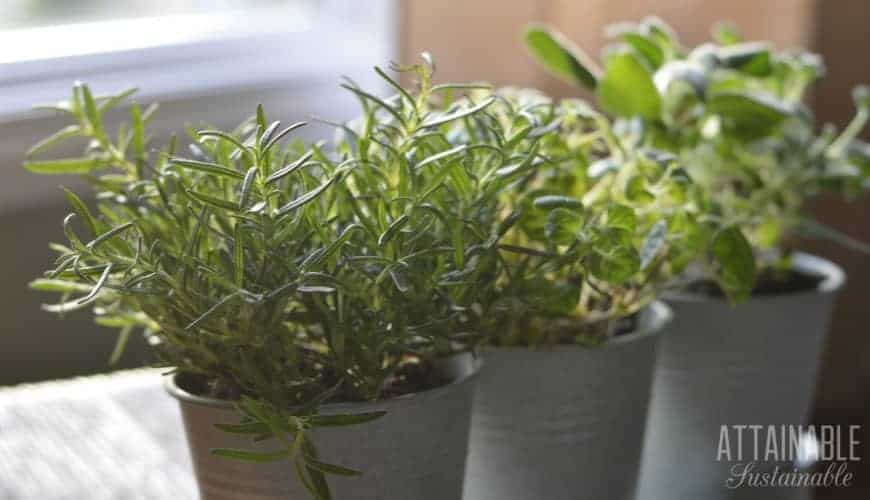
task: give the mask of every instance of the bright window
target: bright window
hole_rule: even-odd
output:
[[[36,178],[17,166],[26,146],[58,130],[64,123],[54,113],[33,111],[32,105],[66,99],[75,80],[85,81],[99,94],[136,86],[140,89],[136,99],[142,103],[163,102],[156,127],[167,134],[189,123],[207,123],[227,127],[246,117],[260,101],[282,119],[307,119],[313,115],[341,119],[356,106],[354,99],[338,88],[339,77],[346,74],[371,89],[383,84],[370,69],[395,59],[397,0],[0,0],[0,213],[56,198],[57,180]]]
[[[121,51],[222,39],[235,39],[255,34],[286,33],[311,29],[314,15],[314,2],[310,0],[129,0],[125,2],[113,2],[109,0],[4,0],[0,7],[0,55],[0,64]]]
[[[68,24],[163,16],[198,14],[208,14],[253,8],[274,7],[299,2],[299,0],[128,0],[124,1],[112,0],[4,0],[0,6],[0,30],[42,27]]]

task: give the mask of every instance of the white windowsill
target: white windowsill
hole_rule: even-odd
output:
[[[364,63],[373,64],[378,62],[373,55],[392,56],[392,0],[372,1],[370,13],[364,20],[350,16],[334,21],[335,6],[318,8],[310,2],[299,2],[283,8],[259,9],[244,15],[244,24],[239,23],[240,14],[231,12],[123,20],[0,32],[0,111],[0,123],[30,117],[33,104],[65,98],[73,80],[84,80],[96,88],[111,90],[134,85],[140,87],[142,99],[167,99],[192,93],[202,93],[281,82],[298,81],[327,76],[337,77],[336,71]],[[345,2],[323,2],[328,6]]]
[[[257,9],[253,13],[227,12],[127,19],[0,31],[0,45],[6,49],[0,54],[0,64],[63,58],[166,46],[173,46],[217,38],[230,39],[265,33],[300,32],[311,29],[314,14],[309,4],[297,4],[279,8]],[[253,21],[239,27],[238,18],[243,15],[249,17]]]

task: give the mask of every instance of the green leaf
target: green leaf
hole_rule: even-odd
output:
[[[752,76],[763,77],[768,75],[772,72],[771,56],[768,44],[757,42],[750,42],[731,45],[719,48],[717,54],[720,62],[723,66],[737,70]]]
[[[86,246],[89,250],[93,250],[104,242],[135,226],[132,222],[127,222],[104,232],[88,243]]]
[[[458,155],[466,151],[467,147],[466,145],[461,145],[450,149],[442,151],[436,154],[427,157],[415,166],[415,170],[421,170],[426,166]]]
[[[726,91],[720,91],[709,97],[707,104],[708,113],[719,115],[736,131],[744,135],[764,135],[777,126],[793,113],[792,109],[787,105],[768,95]]]
[[[298,122],[291,125],[279,132],[268,140],[265,144],[262,149],[264,153],[269,151],[275,144],[287,135],[297,129],[306,125],[307,125],[307,122]]]
[[[272,452],[255,452],[236,449],[220,448],[210,449],[210,453],[215,456],[243,461],[259,463],[268,463],[283,460],[289,458],[292,453],[288,450],[283,450]]]
[[[80,199],[76,193],[62,186],[62,189],[66,198],[76,213],[84,222],[93,237],[95,237],[101,233],[99,222],[94,218],[84,202]]]
[[[131,326],[126,326],[120,330],[116,343],[110,356],[108,362],[109,366],[114,366],[120,360],[133,329]]]
[[[583,219],[579,213],[573,209],[561,208],[556,208],[549,211],[544,228],[544,232],[547,239],[553,243],[560,245],[569,245],[575,242],[577,239],[583,224]]]
[[[628,117],[639,116],[648,120],[655,120],[659,118],[661,106],[661,99],[648,69],[638,59],[636,55],[626,52],[612,54],[605,63],[605,74],[600,80],[596,92],[597,97],[602,108],[606,111],[617,116]]]
[[[34,290],[48,292],[64,293],[85,292],[89,291],[91,287],[90,285],[83,283],[58,279],[37,279],[29,283],[29,287]]]
[[[145,129],[145,122],[141,108],[139,105],[134,103],[131,107],[130,112],[132,125],[131,136],[133,151],[137,158],[142,158],[145,154],[145,146],[146,142]]]
[[[615,203],[610,205],[609,205],[606,211],[606,223],[607,227],[612,228],[622,229],[630,233],[635,231],[637,224],[637,218],[634,210],[627,206]]]
[[[376,420],[386,415],[387,411],[370,412],[353,414],[331,415],[315,415],[310,418],[310,422],[313,427],[332,427],[358,425]]]
[[[591,90],[596,88],[601,71],[594,64],[588,56],[561,34],[544,26],[532,25],[526,29],[524,36],[526,46],[530,53],[548,70],[570,83],[585,87]]]
[[[139,88],[128,88],[114,95],[98,98],[99,103],[98,110],[101,113],[105,113],[124,101],[131,96],[138,92]]]
[[[243,211],[249,199],[253,183],[259,171],[257,166],[251,166],[247,172],[244,178],[240,192],[240,196],[238,206],[239,211]]]
[[[320,406],[334,397],[340,387],[340,383],[325,390],[316,396],[308,400],[305,404],[300,407],[295,409],[292,413],[293,416],[302,417],[308,417],[316,414]]]
[[[500,238],[503,237],[520,219],[522,215],[522,210],[513,210],[508,216],[503,218],[499,223],[495,233],[499,239]]]
[[[31,161],[25,161],[23,164],[24,168],[34,173],[54,175],[55,174],[86,174],[99,167],[104,167],[96,158],[69,158],[68,159]]]
[[[435,116],[426,120],[420,125],[419,129],[437,127],[455,120],[467,117],[477,113],[484,109],[493,103],[497,99],[493,96],[491,96],[478,104],[471,107],[462,108],[451,113],[435,115]]]
[[[445,185],[447,178],[451,176],[453,169],[460,165],[459,158],[449,162],[436,171],[434,175],[429,178],[426,188],[418,198],[418,202],[426,200],[431,195],[443,186]],[[425,163],[425,159],[421,164]]]
[[[604,176],[610,173],[619,171],[621,164],[612,157],[608,157],[596,161],[590,165],[586,172],[590,179],[596,179]]]
[[[398,291],[404,294],[409,291],[410,287],[404,268],[397,267],[393,267],[388,269],[388,273],[394,285]]]
[[[330,293],[335,292],[336,289],[333,287],[321,285],[301,285],[296,288],[297,291],[301,293]]]
[[[647,190],[647,181],[642,175],[634,175],[628,179],[625,190],[625,194],[628,199],[639,204],[643,204],[650,203],[655,200],[654,195]]]
[[[313,155],[315,151],[307,151],[306,153],[291,163],[277,170],[266,178],[266,184],[271,184],[296,171],[300,168],[306,165]]]
[[[311,492],[315,497],[316,500],[332,500],[332,495],[325,477],[324,473],[310,466],[306,466],[306,470],[308,473],[312,486]]]
[[[256,117],[256,122],[260,129],[261,130],[265,130],[267,126],[267,122],[264,108],[261,103],[257,105],[255,119]]]
[[[64,313],[80,309],[88,305],[98,297],[101,290],[107,281],[112,271],[113,265],[109,264],[105,266],[100,277],[96,283],[85,296],[64,303],[48,305],[43,305],[42,309],[48,312],[55,313]]]
[[[408,215],[404,214],[394,220],[382,234],[378,237],[378,247],[384,247],[405,224],[410,220]]]
[[[269,143],[273,136],[280,126],[280,121],[275,121],[270,124],[267,128],[262,131],[262,135],[258,139],[258,145],[262,151],[265,151],[264,144]]]
[[[354,232],[364,230],[361,225],[354,223],[345,228],[335,240],[329,244],[325,251],[317,255],[316,258],[310,259],[306,259],[300,267],[304,269],[313,267],[331,257],[342,245],[348,241]]]
[[[445,91],[460,90],[493,90],[493,85],[485,82],[478,83],[447,83],[434,85],[431,89],[432,93]]]
[[[377,66],[375,66],[374,69],[376,73],[390,85],[393,89],[397,91],[399,95],[403,97],[409,105],[413,108],[417,105],[415,100],[402,85],[397,82],[387,74],[384,70]]]
[[[82,243],[75,232],[72,226],[72,222],[78,214],[70,213],[64,218],[63,223],[63,230],[65,235],[70,243],[74,249],[80,249],[84,247]]]
[[[621,35],[624,41],[640,54],[653,69],[657,69],[664,63],[665,57],[664,51],[658,44],[648,37],[636,32],[625,32]]]
[[[172,164],[184,168],[231,178],[239,180],[244,180],[244,175],[236,170],[215,163],[174,157],[171,157],[167,160]]]
[[[672,28],[661,19],[655,16],[649,16],[642,20],[640,31],[646,34],[661,46],[668,49],[671,53],[679,50],[679,43],[676,34]]]
[[[534,207],[539,209],[550,210],[556,208],[563,208],[581,212],[583,211],[583,205],[581,201],[569,196],[555,195],[545,195],[534,198],[533,205]]]
[[[392,106],[380,98],[361,89],[351,85],[345,84],[340,84],[341,87],[357,95],[362,99],[371,101],[381,108],[385,110],[397,120],[400,124],[405,125],[405,119],[396,108]]]
[[[194,199],[200,202],[225,210],[233,211],[234,212],[238,210],[238,204],[231,201],[213,196],[205,193],[187,189],[185,192]]]
[[[222,307],[240,295],[236,291],[222,298],[202,314],[186,326],[185,325],[185,330],[189,331],[195,328],[207,318],[213,314]]]
[[[25,154],[28,158],[46,150],[70,138],[82,135],[81,134],[81,128],[77,125],[71,125],[62,129],[48,137],[40,141],[28,150]]]
[[[752,248],[738,227],[730,226],[719,231],[713,242],[712,250],[715,258],[719,265],[719,283],[732,299],[736,301],[742,301],[750,295],[755,284],[756,274],[756,264]]]
[[[703,99],[706,95],[708,84],[708,76],[706,71],[702,65],[688,61],[677,60],[668,62],[658,69],[654,75],[654,83],[660,95],[666,96],[670,87],[674,82],[679,81],[686,82],[692,89],[698,97]]]
[[[199,137],[212,137],[220,139],[228,142],[233,145],[238,149],[242,151],[248,150],[248,147],[243,144],[240,140],[232,135],[222,131],[218,130],[204,130],[196,132]]]
[[[551,314],[571,314],[577,307],[580,300],[581,292],[581,287],[573,283],[565,282],[561,281],[550,284],[550,289],[543,298],[543,302],[542,306],[543,310]]]
[[[617,229],[600,232],[594,241],[592,254],[590,254],[588,262],[590,272],[599,279],[615,284],[621,284],[628,280],[640,269],[641,261],[637,251],[630,244],[624,230]]]
[[[243,224],[240,222],[236,222],[234,229],[234,237],[233,241],[234,255],[234,277],[236,285],[241,288],[244,282],[244,243]]]
[[[540,276],[536,276],[522,282],[519,292],[523,297],[537,308],[550,314],[569,314],[575,310],[579,301],[581,293],[581,288],[574,284],[563,280],[551,281]]]
[[[317,460],[317,453],[312,442],[304,434],[297,434],[296,439],[300,441],[304,460],[306,462],[305,467],[310,480],[307,487],[317,500],[332,500],[332,495],[323,471],[309,464],[308,462],[322,463]]]
[[[214,427],[224,432],[233,434],[254,435],[262,435],[271,434],[272,430],[269,425],[263,422],[245,422],[247,423],[231,424],[220,423],[214,424]]]
[[[100,136],[105,135],[102,122],[101,115],[96,105],[95,101],[88,85],[81,83],[77,84],[83,100],[85,114],[90,125],[95,135]]]
[[[333,464],[326,463],[312,458],[306,458],[305,462],[307,466],[315,469],[323,473],[344,476],[358,476],[362,474],[360,471]]]
[[[341,177],[341,174],[336,174],[325,182],[316,188],[289,202],[278,209],[277,214],[280,217],[314,200],[315,199]]]
[[[667,224],[663,219],[654,224],[648,233],[641,248],[640,256],[641,260],[640,268],[643,270],[652,262],[666,242],[667,232]]]
[[[502,179],[507,179],[524,172],[536,164],[535,160],[539,147],[540,142],[536,142],[520,162],[511,164],[497,169],[495,175]]]

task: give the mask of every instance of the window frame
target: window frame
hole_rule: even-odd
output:
[[[397,29],[399,0],[366,0],[362,14],[354,0],[319,0],[307,29],[253,31],[236,36],[176,43],[133,49],[0,64],[0,215],[57,199],[58,182],[76,185],[75,179],[35,176],[19,167],[24,152],[31,144],[65,126],[64,118],[53,112],[33,109],[33,104],[48,104],[68,98],[72,82],[79,80],[88,82],[97,94],[117,91],[134,86],[140,89],[134,100],[141,103],[159,102],[163,104],[153,125],[160,141],[171,132],[182,132],[185,124],[206,122],[229,127],[251,111],[246,108],[252,103],[263,102],[281,119],[304,118],[312,114],[341,119],[351,109],[353,99],[339,94],[339,77],[346,74],[359,79],[363,85],[380,84],[370,77],[372,66],[394,60],[397,53]],[[256,23],[254,16],[245,21]]]

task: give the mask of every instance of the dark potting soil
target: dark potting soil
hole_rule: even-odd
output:
[[[776,295],[783,295],[816,290],[824,279],[821,275],[807,273],[795,270],[788,270],[784,271],[766,268],[758,276],[756,285],[751,295],[757,297]],[[709,280],[700,280],[689,284],[686,288],[690,293],[712,297],[722,298],[726,295],[716,282]]]
[[[386,378],[381,389],[378,399],[389,399],[403,395],[426,391],[448,384],[453,381],[435,367],[431,361],[417,358],[409,358],[399,364],[396,370]],[[200,374],[180,373],[176,380],[179,387],[194,395],[229,401],[238,401],[244,396],[253,396],[247,393],[234,381],[228,378],[208,377]],[[327,402],[361,402],[362,398],[347,391],[339,390],[335,397]],[[323,387],[333,387],[338,384],[338,380],[324,380]]]
[[[426,391],[445,385],[453,381],[434,367],[431,362],[423,360],[419,362],[402,364],[398,368],[385,382],[382,390],[381,399],[387,399],[403,395]]]
[[[519,337],[508,343],[498,343],[498,337],[493,346],[535,348],[544,347],[580,345],[591,347],[599,345],[607,341],[608,339],[635,332],[639,326],[639,313],[635,313],[625,317],[603,319],[592,322],[579,322],[573,318],[564,318],[550,319],[542,323],[526,319],[526,321],[515,327],[521,331],[528,331],[532,329],[539,332],[530,343],[528,337]]]
[[[244,393],[238,385],[225,378],[209,377],[200,374],[180,373],[176,377],[176,383],[180,388],[189,393],[197,396],[230,401],[236,401],[240,400]]]

